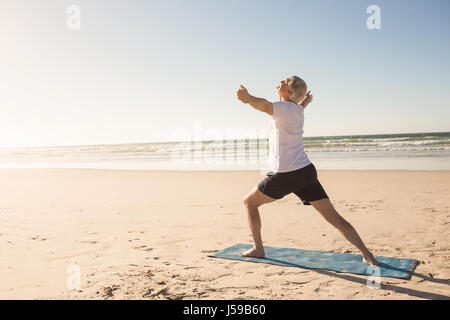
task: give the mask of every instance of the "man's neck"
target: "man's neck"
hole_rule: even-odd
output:
[[[281,98],[280,101],[287,102],[291,102],[296,103],[288,98],[284,99],[286,98]]]

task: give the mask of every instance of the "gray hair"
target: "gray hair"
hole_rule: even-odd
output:
[[[295,75],[288,79],[288,85],[292,92],[290,99],[296,103],[296,104],[300,104],[304,99],[306,95],[307,91],[307,86],[304,80],[299,77]]]

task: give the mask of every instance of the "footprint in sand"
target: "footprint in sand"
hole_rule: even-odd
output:
[[[155,297],[161,294],[163,295],[167,295],[169,294],[168,292],[168,288],[166,287],[153,294],[152,296]]]
[[[110,287],[105,287],[102,289],[103,293],[103,297],[109,298],[114,296],[114,291],[118,290],[119,288],[119,286],[118,285],[114,285]],[[98,290],[97,293],[99,293]]]
[[[211,280],[216,280],[223,277],[231,276],[234,274],[230,273],[224,273],[226,274],[221,274],[217,276],[213,279]]]
[[[94,244],[98,243],[98,241],[86,240],[82,240],[84,241],[80,241],[80,243]]]
[[[143,296],[144,298],[152,295],[153,289],[149,289],[143,294],[142,298]]]
[[[301,282],[293,281],[287,281],[283,284],[286,285],[291,285],[289,284],[296,285],[303,285],[309,283],[310,281]]]
[[[35,240],[44,241],[48,239],[46,238],[40,238],[40,236],[38,235],[36,236],[34,236],[28,239]]]
[[[137,246],[132,249],[134,249],[142,251],[149,252],[153,250],[153,248],[148,247],[145,245],[140,245],[142,246]]]

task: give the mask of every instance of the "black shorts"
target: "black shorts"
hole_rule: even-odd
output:
[[[292,192],[298,196],[302,201],[304,205],[310,205],[310,201],[320,200],[328,197],[325,191],[317,178],[317,172],[315,166],[311,163],[310,165],[293,171],[280,173],[268,172],[267,177],[258,184],[258,189],[263,193],[272,198],[280,199]]]

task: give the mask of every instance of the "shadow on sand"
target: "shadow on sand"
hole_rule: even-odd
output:
[[[450,296],[447,296],[435,293],[423,291],[401,287],[397,285],[383,284],[381,280],[380,289],[393,291],[397,293],[405,294],[416,297],[425,299],[440,300],[450,300]],[[306,268],[302,266],[295,264],[266,257],[264,259],[281,262],[291,265],[293,267],[298,267],[314,272],[324,275],[331,276],[341,279],[358,283],[363,285],[367,285],[367,280],[346,274],[339,273],[339,272],[323,270],[324,269],[314,269]],[[429,277],[415,272],[411,272],[411,276],[422,278],[420,282],[425,281],[441,284],[450,285],[450,279],[438,279],[433,277]],[[413,270],[421,263],[418,260]]]

